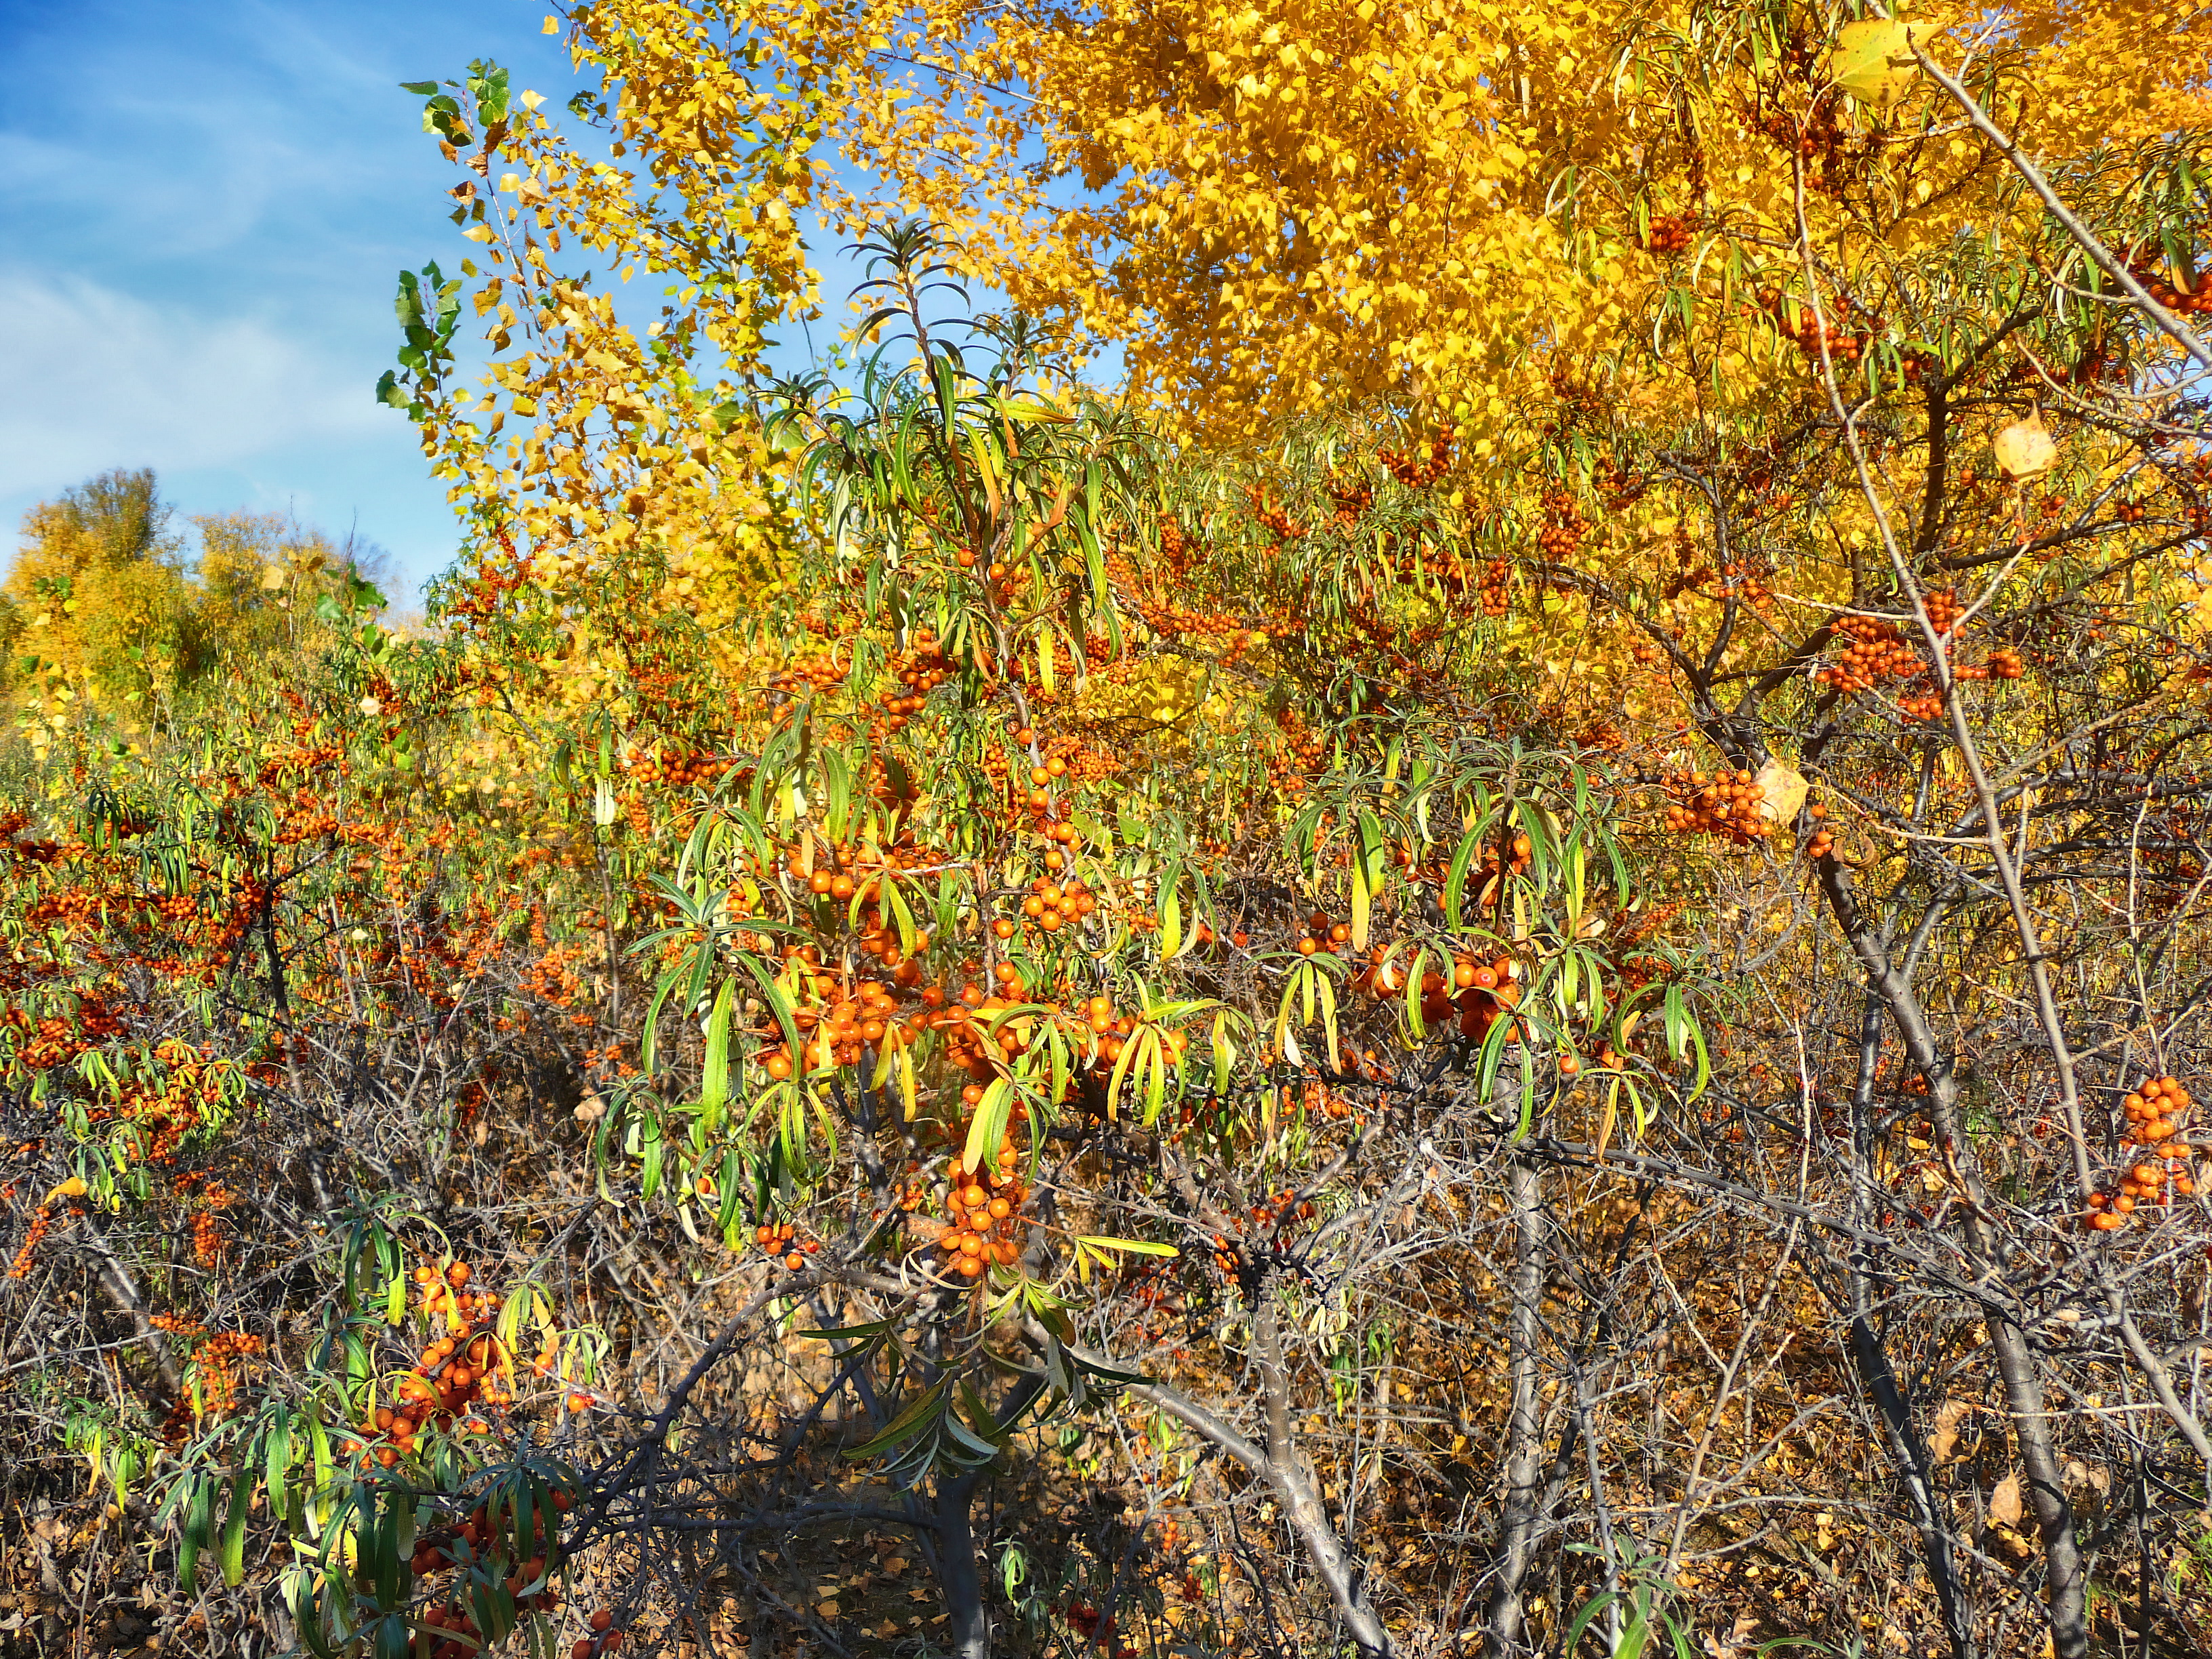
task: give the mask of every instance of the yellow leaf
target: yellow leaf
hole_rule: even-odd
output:
[[[1768,823],[1786,823],[1795,820],[1808,794],[1808,782],[1802,775],[1777,758],[1770,758],[1757,774],[1754,781],[1762,792],[1759,811]]]
[[[1855,98],[1881,106],[1893,101],[1910,87],[1917,71],[1911,51],[1915,40],[1923,45],[1935,33],[1932,24],[1909,25],[1889,20],[1872,19],[1844,25],[1837,33],[1833,67],[1836,83]]]
[[[2056,446],[2037,412],[1999,432],[1992,446],[1998,465],[2013,479],[2022,482],[2036,477],[2049,469],[2057,456]]]

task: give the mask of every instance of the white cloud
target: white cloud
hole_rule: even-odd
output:
[[[0,270],[0,496],[51,492],[109,466],[148,465],[164,471],[227,465],[305,440],[365,435],[390,424],[362,383],[313,349],[254,319],[211,319],[181,307],[160,306],[80,278]]]

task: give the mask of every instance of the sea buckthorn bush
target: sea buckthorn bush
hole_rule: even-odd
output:
[[[460,1658],[473,1652],[1553,1653],[2200,1650],[2205,1645],[2203,1153],[2205,632],[2201,18],[2058,9],[1923,22],[1778,10],[1502,8],[1474,40],[1464,7],[877,10],[601,0],[562,13],[587,89],[557,114],[490,64],[414,86],[468,252],[401,278],[402,353],[377,395],[415,423],[464,527],[420,630],[388,627],[362,585],[301,561],[224,684],[91,660],[176,585],[35,577],[0,627],[68,638],[21,674],[4,772],[4,1428],[16,1642]],[[777,378],[767,340],[817,313],[808,214],[850,240],[860,310],[819,368]]]

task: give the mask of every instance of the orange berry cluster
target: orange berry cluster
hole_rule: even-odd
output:
[[[8,1277],[12,1279],[20,1279],[27,1276],[34,1264],[37,1252],[53,1226],[56,1215],[55,1206],[49,1203],[41,1203],[33,1212],[23,1243],[10,1266]]]
[[[951,1268],[972,1283],[980,1283],[988,1264],[1011,1266],[1020,1259],[1022,1245],[1014,1236],[1030,1190],[1015,1172],[1019,1158],[1010,1132],[1000,1142],[992,1167],[970,1171],[957,1158],[948,1170],[948,1187],[945,1200],[948,1224],[937,1242]],[[1025,1108],[1017,1102],[1010,1115],[1016,1126],[1026,1119]]]
[[[2130,1125],[2130,1138],[2140,1144],[2155,1146],[2172,1140],[2179,1132],[2179,1121],[2191,1103],[2191,1097],[2185,1087],[2171,1076],[2159,1075],[2148,1079],[2123,1099],[2123,1109]]]
[[[1984,664],[1980,665],[1960,665],[1954,669],[1954,677],[1960,681],[1990,680],[2015,680],[2021,678],[2025,671],[2024,659],[2019,651],[2011,647],[2000,647],[1992,651]]]
[[[519,1609],[547,1613],[557,1608],[561,1600],[547,1581],[550,1568],[560,1560],[560,1540],[547,1536],[539,1513],[532,1507],[520,1518],[519,1525],[496,1522],[485,1504],[478,1504],[459,1528],[418,1537],[410,1565],[416,1577],[428,1577],[453,1567],[478,1566],[504,1571],[505,1587]],[[428,1649],[429,1659],[472,1659],[489,1644],[476,1618],[476,1597],[466,1593],[467,1586],[458,1580],[448,1592],[446,1602],[425,1609],[421,1622],[429,1632],[446,1632]],[[556,1512],[567,1513],[573,1503],[567,1490],[556,1487],[550,1492],[550,1501]],[[514,1560],[511,1549],[519,1529],[533,1553],[518,1563]],[[612,1622],[610,1614],[594,1614],[592,1628],[605,1632]]]
[[[1066,761],[1061,757],[1055,755],[1031,769],[1030,775],[1031,788],[1028,804],[1033,811],[1041,811],[1053,805],[1052,787],[1065,776],[1068,769]]]
[[[1917,654],[1905,641],[1893,622],[1879,617],[1847,615],[1836,618],[1835,631],[1851,641],[1835,664],[1821,668],[1814,677],[1817,682],[1849,693],[1868,690],[1881,680],[1916,674],[1925,666]]]
[[[958,674],[958,665],[942,653],[939,639],[933,630],[923,629],[914,633],[909,649],[902,657],[895,659],[892,666],[901,683],[901,693],[884,699],[882,708],[893,716],[902,716],[918,711],[928,694]]]
[[[195,1262],[203,1268],[211,1270],[219,1267],[228,1251],[228,1235],[216,1214],[207,1210],[200,1210],[191,1218],[192,1249]]]
[[[623,1632],[612,1626],[611,1613],[601,1608],[592,1614],[589,1622],[590,1635],[578,1639],[570,1649],[570,1659],[599,1659],[600,1656],[618,1651],[623,1643]]]
[[[1284,1085],[1279,1097],[1279,1106],[1286,1115],[1303,1110],[1310,1115],[1318,1115],[1339,1121],[1352,1115],[1352,1104],[1319,1079],[1306,1079],[1301,1085]],[[1357,1073],[1362,1063],[1358,1056],[1347,1056],[1347,1068]]]
[[[1471,1041],[1482,1042],[1493,1024],[1516,1007],[1522,994],[1521,963],[1509,955],[1501,955],[1492,961],[1466,955],[1456,958],[1449,975],[1432,970],[1425,974],[1421,984],[1420,1013],[1424,1023],[1435,1025],[1456,1017],[1460,1035]],[[1509,1024],[1505,1041],[1518,1041],[1518,1024]]]
[[[1308,730],[1295,709],[1285,708],[1277,718],[1278,727],[1284,732],[1291,759],[1307,772],[1319,770],[1326,757],[1327,745],[1322,735]],[[1271,762],[1269,771],[1273,774],[1279,769]]]
[[[1405,963],[1392,958],[1388,946],[1378,943],[1370,948],[1368,964],[1353,977],[1352,985],[1356,991],[1378,1000],[1394,995],[1402,988],[1407,969]]]
[[[1664,256],[1686,252],[1692,241],[1692,229],[1690,220],[1673,215],[1652,218],[1643,246],[1646,251],[1656,255]]]
[[[1373,503],[1376,491],[1371,481],[1362,479],[1343,482],[1332,476],[1324,481],[1324,488],[1334,505],[1334,521],[1340,527],[1351,528]]]
[[[1510,568],[1507,560],[1497,559],[1486,563],[1478,588],[1481,614],[1486,617],[1504,616],[1508,607]]]
[[[1714,834],[1736,845],[1747,845],[1772,834],[1775,828],[1760,815],[1765,793],[1748,769],[1723,769],[1709,777],[1701,769],[1662,773],[1659,781],[1671,798],[1663,815],[1667,832],[1677,836]]]
[[[1546,488],[1540,497],[1546,521],[1536,539],[1547,558],[1562,562],[1572,558],[1588,527],[1571,495],[1565,488],[1557,485]]]
[[[1130,1644],[1115,1641],[1115,1620],[1110,1617],[1103,1617],[1095,1605],[1085,1601],[1073,1601],[1068,1606],[1066,1616],[1071,1626],[1091,1643],[1115,1659],[1135,1659],[1139,1650]]]
[[[1773,595],[1760,573],[1745,565],[1733,562],[1724,562],[1720,568],[1719,575],[1724,588],[1734,590],[1740,600],[1763,612],[1772,605]]]
[[[786,669],[769,677],[769,687],[792,696],[826,692],[844,683],[849,670],[830,657],[794,659]]]
[[[222,1416],[237,1409],[240,1402],[243,1364],[265,1352],[265,1342],[262,1337],[240,1332],[219,1332],[196,1341],[192,1358],[203,1410],[209,1416]]]
[[[801,1056],[809,1072],[859,1064],[866,1048],[884,1044],[889,1033],[905,1028],[895,991],[877,980],[859,982],[848,997],[833,993],[817,1005],[801,1006],[793,1012],[793,1022],[805,1036]],[[759,1062],[770,1078],[781,1082],[794,1074],[794,1060],[787,1045],[779,1045],[761,1051]],[[916,1014],[910,1035],[918,1035],[927,1017]]]
[[[415,1452],[425,1426],[447,1426],[478,1404],[511,1404],[513,1395],[502,1389],[493,1372],[504,1351],[490,1330],[502,1301],[498,1296],[467,1291],[472,1272],[465,1262],[454,1262],[442,1272],[425,1263],[413,1273],[426,1314],[445,1316],[447,1333],[426,1345],[409,1373],[399,1380],[397,1407],[381,1407],[356,1426],[358,1437],[343,1442],[344,1453],[388,1468]],[[474,1432],[489,1433],[489,1425],[474,1419],[469,1425]]]
[[[1796,345],[1808,360],[1819,360],[1824,339],[1829,358],[1838,364],[1856,362],[1865,349],[1866,336],[1848,332],[1831,324],[1825,328],[1809,309],[1791,307],[1778,290],[1769,288],[1761,291],[1759,301],[1772,318],[1779,333]]]
[[[1351,930],[1347,923],[1335,922],[1327,912],[1316,912],[1308,919],[1308,932],[1297,939],[1296,947],[1300,954],[1310,956],[1321,952],[1334,951],[1349,940]]]
[[[2212,313],[2212,283],[2199,281],[2193,290],[2185,290],[2175,286],[2164,269],[2138,264],[2131,272],[2156,303],[2176,314]]]
[[[1234,1224],[1239,1232],[1259,1233],[1267,1231],[1286,1219],[1311,1220],[1316,1212],[1312,1200],[1297,1200],[1295,1193],[1286,1190],[1271,1194],[1267,1200],[1251,1208],[1249,1222]],[[1226,1235],[1214,1235],[1215,1265],[1224,1275],[1234,1276],[1237,1269],[1237,1261]]]
[[[1092,915],[1097,907],[1097,896],[1079,879],[1071,878],[1063,884],[1048,876],[1034,880],[1020,907],[1023,926],[1033,926],[1048,935]],[[1010,939],[1018,929],[1015,920],[1003,917],[994,920],[991,930],[1000,940]],[[1060,856],[1056,850],[1047,854],[1047,862],[1055,869],[1060,867]]]
[[[2148,1156],[2128,1168],[2112,1189],[2092,1193],[2087,1199],[2087,1224],[2099,1231],[2114,1231],[2124,1226],[2136,1208],[2194,1195],[2195,1180],[2185,1164],[2191,1149],[2177,1140],[2179,1118],[2191,1103],[2188,1091],[2173,1077],[2160,1075],[2149,1078],[2124,1097],[2123,1109],[2130,1126],[2129,1139],[2151,1149],[2156,1160]]]
[[[1377,459],[1399,483],[1411,489],[1425,489],[1434,484],[1449,469],[1455,434],[1449,427],[1441,428],[1425,447],[1415,445],[1402,452],[1386,447],[1379,450]]]
[[[800,1271],[805,1265],[806,1255],[818,1252],[821,1243],[816,1239],[797,1240],[793,1224],[787,1222],[763,1224],[757,1229],[756,1239],[761,1249],[772,1257],[779,1258],[786,1268],[793,1272]]]
[[[1099,1041],[1098,1064],[1109,1068],[1119,1061],[1127,1040],[1136,1032],[1137,1022],[1133,1016],[1116,1013],[1111,998],[1099,996],[1091,998],[1085,1006],[1087,1024]],[[1164,1032],[1163,1039],[1170,1053],[1179,1056],[1188,1039],[1180,1031]]]
[[[1808,858],[1817,860],[1827,857],[1832,853],[1834,845],[1832,834],[1820,820],[1825,819],[1827,809],[1825,805],[1816,801],[1808,803],[1804,809],[1808,816],[1816,822],[1816,827],[1808,839],[1805,850]]]
[[[1255,488],[1249,493],[1254,517],[1261,526],[1280,541],[1296,540],[1308,533],[1305,528],[1289,519],[1285,513],[1269,505],[1261,491]]]
[[[1940,695],[1931,690],[1899,696],[1899,709],[1907,719],[1930,723],[1942,720],[1943,713],[1943,701]]]
[[[624,768],[631,777],[642,785],[664,784],[686,787],[709,782],[731,769],[734,763],[722,757],[669,750],[653,755],[633,755]]]

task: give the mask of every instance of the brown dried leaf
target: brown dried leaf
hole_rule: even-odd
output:
[[[1941,1464],[1950,1457],[1960,1436],[1960,1426],[1965,1418],[1972,1408],[1970,1401],[1948,1399],[1938,1411],[1929,1443],[1931,1463]]]
[[[1989,1516],[1994,1525],[2015,1527],[2022,1516],[2021,1483],[2019,1474],[2014,1474],[2007,1476],[1992,1492],[1990,1502]]]

